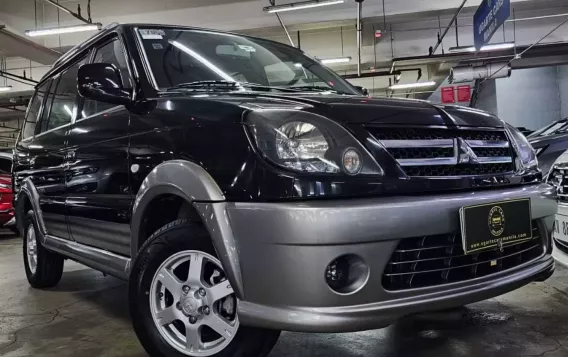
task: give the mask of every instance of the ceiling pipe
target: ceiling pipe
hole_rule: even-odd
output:
[[[283,22],[279,13],[277,12],[273,13],[275,14],[288,39],[292,47],[295,47],[295,45],[289,33],[287,28]],[[275,6],[275,0],[269,0],[270,4],[273,6]]]
[[[52,5],[65,12],[79,20],[87,24],[91,24],[91,22],[83,17],[79,14],[77,14],[63,6],[59,4],[52,0],[43,0],[48,3]]]
[[[13,79],[18,79],[22,81],[26,81],[31,83],[24,83],[27,84],[34,85],[38,83],[40,83],[39,82],[29,78],[17,75],[3,71],[0,71],[0,76],[10,79],[15,80]],[[18,81],[18,82],[22,83],[19,81]]]
[[[376,72],[371,72],[359,74],[350,74],[340,76],[344,79],[369,78],[384,76],[400,75],[402,71],[393,71],[395,72],[387,71],[378,71]]]
[[[434,54],[442,42],[444,38],[452,26],[455,20],[456,21],[458,17],[465,5],[467,1],[468,0],[463,0],[463,2],[462,3],[453,16],[447,27],[446,27],[444,31],[440,36],[439,34],[438,40],[436,44],[433,48],[431,46],[428,54],[432,55]]]
[[[361,76],[361,62],[362,62],[361,58],[362,36],[362,4],[364,0],[355,0],[357,4],[357,51],[358,55],[357,68],[357,72],[358,76]]]

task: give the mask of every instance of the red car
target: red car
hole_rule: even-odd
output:
[[[12,155],[9,153],[0,153],[0,227],[8,228],[18,235],[13,206],[13,196],[11,172],[12,162]]]

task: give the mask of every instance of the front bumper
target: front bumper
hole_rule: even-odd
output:
[[[445,309],[490,298],[518,288],[532,281],[545,278],[550,275],[554,268],[549,239],[557,207],[553,188],[546,183],[505,189],[452,193],[441,195],[277,203],[200,203],[195,206],[207,218],[206,222],[220,256],[239,298],[239,316],[243,324],[275,329],[314,332],[345,332],[383,327],[403,316],[418,312]],[[400,239],[420,236],[450,233],[459,230],[459,207],[507,200],[530,197],[532,219],[538,219],[546,234],[546,251],[540,257],[511,269],[472,280],[430,287],[397,291],[386,291],[382,285],[383,271]],[[356,254],[364,259],[370,270],[369,280],[361,289],[351,294],[338,294],[328,287],[324,278],[326,265],[342,254]]]
[[[4,210],[0,210],[0,227],[11,228],[9,227],[15,226],[15,219],[14,208]]]
[[[553,256],[555,260],[563,266],[568,267],[568,242],[563,239],[559,238],[555,238],[554,240]],[[568,216],[568,204],[564,202],[558,202],[558,215]]]

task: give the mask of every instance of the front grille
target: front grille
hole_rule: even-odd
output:
[[[547,182],[555,187],[557,192],[558,200],[564,202],[568,202],[568,168],[562,168],[554,167],[550,172],[547,177]]]
[[[504,130],[494,130],[434,128],[412,128],[368,127],[370,133],[379,140],[408,176],[429,177],[491,175],[509,173],[515,171],[514,154]]]
[[[481,165],[443,165],[421,166],[410,166],[404,167],[405,173],[409,176],[438,177],[451,176],[481,175],[502,174],[502,173],[511,171],[511,164],[485,164]]]
[[[544,248],[539,232],[537,221],[533,221],[533,236],[531,240],[503,246],[503,251],[496,249],[469,255],[465,255],[462,245],[461,233],[446,234],[403,239],[398,245],[384,271],[382,282],[385,289],[391,291],[395,291],[441,285],[474,279],[510,269],[535,259],[543,254]]]

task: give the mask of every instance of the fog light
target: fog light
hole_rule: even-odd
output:
[[[342,294],[350,294],[356,292],[366,284],[369,276],[369,268],[360,256],[349,254],[338,257],[334,260],[326,267],[325,276],[326,282],[333,291]]]
[[[351,175],[356,175],[361,171],[362,165],[362,161],[360,155],[355,149],[351,148],[345,151],[343,155],[342,161],[345,172]]]

